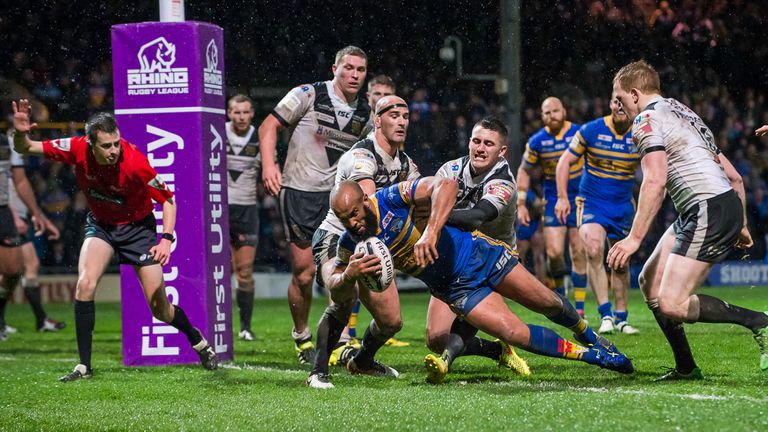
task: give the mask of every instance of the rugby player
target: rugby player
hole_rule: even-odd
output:
[[[549,284],[546,272],[546,254],[542,227],[540,223],[544,205],[543,200],[534,188],[530,188],[527,193],[525,205],[530,217],[530,222],[528,226],[517,224],[516,238],[517,248],[519,255],[519,261],[524,262],[529,251],[531,254],[533,267],[527,267],[543,284]]]
[[[420,176],[418,168],[407,154],[398,149],[405,142],[409,120],[408,104],[402,98],[393,95],[381,97],[377,102],[374,119],[375,132],[357,143],[340,159],[335,179],[336,185],[347,180],[357,182],[365,193],[371,195],[383,188],[402,181],[413,180]],[[319,283],[329,288],[332,304],[327,307],[318,325],[317,336],[318,348],[313,367],[305,384],[314,388],[333,388],[328,378],[328,366],[331,353],[336,345],[358,299],[358,291],[354,284],[331,285],[328,280],[335,267],[337,242],[345,227],[331,210],[313,237],[313,253],[320,272]],[[349,372],[398,377],[397,371],[374,360],[375,353],[403,326],[397,289],[394,281],[387,289],[379,293],[371,292],[363,287],[359,287],[359,297],[373,317],[363,337],[359,352],[353,346],[336,354],[338,362],[346,363]]]
[[[0,341],[6,340],[9,334],[14,333],[18,330],[6,324],[5,317],[5,311],[7,303],[20,279],[23,268],[23,255],[21,245],[25,242],[17,229],[15,221],[15,214],[9,205],[9,190],[11,181],[16,188],[19,197],[30,211],[36,234],[39,235],[46,231],[50,233],[50,239],[58,239],[59,231],[42,212],[36,202],[33,190],[25,174],[23,160],[20,155],[12,150],[5,134],[0,134],[0,275],[1,279],[0,284]],[[41,325],[38,320],[37,328],[40,332],[45,330],[45,316],[40,299],[39,287],[34,290],[25,290],[36,315],[41,312],[43,320]]]
[[[566,120],[567,113],[561,101],[555,97],[547,97],[541,105],[542,119],[545,126],[529,139],[517,174],[518,188],[517,202],[518,206],[518,220],[522,226],[529,226],[531,219],[525,203],[530,185],[529,171],[537,164],[541,164],[543,173],[543,190],[545,202],[544,217],[544,233],[548,263],[548,272],[558,292],[565,295],[564,278],[568,272],[564,256],[564,243],[567,235],[572,266],[571,279],[574,290],[575,307],[580,316],[584,317],[584,300],[586,292],[586,259],[583,244],[578,232],[575,215],[570,215],[564,223],[557,219],[554,209],[557,201],[556,166],[560,157],[566,149],[580,126]],[[583,158],[577,163],[572,165],[569,172],[568,197],[574,207],[574,201],[578,193],[579,184],[583,169]]]
[[[631,361],[616,350],[615,346],[592,331],[562,295],[548,289],[517,263],[513,249],[503,242],[495,240],[476,231],[469,232],[445,225],[456,202],[459,186],[452,180],[436,177],[427,177],[404,182],[382,189],[372,196],[366,195],[355,181],[343,181],[331,192],[331,207],[346,229],[339,239],[337,255],[332,272],[326,280],[332,289],[352,289],[357,279],[364,275],[374,276],[382,270],[379,258],[373,255],[353,254],[356,243],[374,234],[390,248],[395,268],[420,279],[428,286],[432,295],[443,301],[470,325],[507,343],[541,355],[577,360],[624,373],[634,372]],[[526,325],[505,305],[504,296],[572,330],[576,338],[590,347],[563,340],[553,330],[535,325]],[[428,381],[440,383],[448,372],[448,363],[441,357],[436,357],[436,363],[428,365]],[[428,209],[427,221],[414,216]]]
[[[354,144],[366,135],[369,129],[370,109],[366,99],[357,97],[367,75],[367,57],[362,48],[347,46],[336,53],[332,80],[301,85],[290,91],[259,126],[260,151],[262,155],[262,178],[266,192],[278,196],[284,231],[289,245],[292,277],[288,287],[288,300],[293,322],[292,334],[298,359],[301,364],[311,364],[316,354],[308,321],[315,269],[311,248],[311,238],[327,214],[329,193],[332,188],[339,158]],[[287,155],[282,172],[275,162],[275,151],[278,131],[288,128],[290,133]]]
[[[28,236],[30,216],[30,212],[18,192],[15,184],[11,181],[9,185],[9,203],[15,216],[14,221],[21,240],[21,247],[23,266],[23,271],[21,279],[21,285],[35,317],[35,327],[38,332],[56,332],[66,327],[65,323],[48,317],[42,304],[42,300],[38,278],[40,266],[40,261],[34,246]],[[11,159],[21,161],[22,165],[13,165],[12,171],[18,169],[23,177],[22,181],[29,183],[24,173],[23,160],[11,146],[11,152],[14,154]],[[49,227],[49,240],[57,240],[61,237],[57,226],[51,223]],[[9,329],[16,330],[6,324],[5,329],[7,334]]]
[[[572,211],[576,211],[577,226],[586,251],[587,259],[587,274],[598,304],[598,312],[601,318],[599,333],[610,333],[617,331],[628,334],[638,334],[639,330],[628,323],[628,312],[629,272],[611,271],[610,285],[604,263],[606,238],[611,246],[629,234],[634,213],[633,191],[635,171],[639,162],[639,156],[632,142],[629,119],[612,94],[610,105],[611,114],[584,124],[576,133],[567,151],[560,156],[556,169],[557,192],[558,196],[554,211],[562,224]],[[568,191],[570,166],[578,162],[586,154],[586,168],[581,180],[575,209],[571,207]],[[615,311],[608,297],[609,284],[614,294]]]
[[[506,243],[512,250],[516,250],[515,222],[517,213],[515,180],[506,160],[508,130],[502,121],[492,117],[488,117],[477,122],[474,126],[468,143],[469,155],[444,163],[435,176],[457,181],[458,189],[455,206],[446,224],[469,231],[477,229],[488,236]],[[530,375],[527,363],[515,353],[514,348],[502,341],[489,341],[476,336],[477,329],[458,318],[447,304],[431,296],[427,316],[426,334],[427,346],[436,354],[441,354],[449,367],[455,357],[461,355],[479,355],[498,361],[499,365],[510,369],[521,375]],[[428,354],[424,360],[426,365],[437,362],[435,354]]]
[[[394,82],[389,76],[381,74],[373,77],[368,83],[367,101],[372,110],[371,119],[375,117],[375,108],[379,99],[386,96],[390,96],[396,94],[396,87]],[[358,299],[353,307],[347,326],[342,334],[340,341],[359,350],[359,343],[356,332],[357,322],[357,318],[361,304]],[[390,338],[385,344],[386,346],[399,347],[410,346],[410,343],[398,340],[394,338]],[[332,353],[330,362],[333,364],[341,353],[339,347]],[[404,142],[400,146],[400,150],[404,151]],[[329,209],[328,216],[333,215]],[[335,246],[332,253],[335,254]],[[416,165],[410,165],[415,167]]]
[[[233,269],[237,281],[236,300],[239,309],[240,325],[239,338],[246,341],[254,341],[254,336],[251,326],[254,298],[253,264],[255,259],[259,233],[259,220],[257,200],[257,181],[259,177],[260,162],[258,136],[252,122],[254,115],[253,101],[247,96],[238,94],[228,100],[227,115],[229,120],[226,124],[227,142],[228,193],[229,213],[229,232]]]
[[[760,350],[760,369],[768,371],[768,314],[733,305],[713,296],[694,293],[715,263],[722,261],[732,250],[749,248],[753,242],[747,227],[745,191],[742,179],[728,159],[719,150],[711,131],[697,114],[678,100],[661,97],[659,75],[651,65],[641,60],[626,65],[617,72],[613,81],[613,89],[620,104],[633,123],[632,130],[633,140],[641,157],[643,176],[636,213],[628,237],[614,244],[608,253],[607,262],[612,269],[625,269],[631,256],[639,249],[668,191],[678,213],[678,218],[665,232],[640,274],[640,285],[648,305],[671,346],[675,360],[675,367],[658,380],[703,379],[703,374],[693,358],[682,324],[698,322],[738,324],[751,330]]]
[[[176,215],[176,207],[172,193],[159,178],[146,157],[133,145],[121,138],[118,126],[113,116],[105,112],[94,114],[85,124],[86,137],[76,137],[42,141],[35,141],[29,138],[29,132],[35,125],[30,122],[31,107],[28,100],[22,98],[19,103],[13,102],[14,147],[21,154],[42,155],[51,160],[74,165],[78,185],[85,194],[91,210],[87,218],[84,241],[80,251],[74,309],[76,334],[80,361],[72,372],[59,379],[65,382],[92,377],[91,359],[93,330],[95,321],[95,292],[98,283],[113,255],[117,252],[121,263],[133,265],[154,318],[171,325],[185,334],[206,369],[217,369],[217,355],[198,329],[193,327],[182,309],[169,303],[165,290],[161,265],[169,263]],[[158,242],[152,200],[162,203],[162,239]]]

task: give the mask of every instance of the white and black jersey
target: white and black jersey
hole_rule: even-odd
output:
[[[418,168],[411,158],[405,153],[398,149],[394,157],[383,150],[376,141],[375,136],[372,132],[367,138],[358,142],[346,153],[340,158],[335,178],[335,185],[345,180],[359,181],[366,179],[374,180],[376,191],[402,181],[413,180],[420,176]],[[329,210],[320,228],[330,233],[340,235],[345,229],[332,210]]]
[[[239,205],[257,205],[257,181],[260,173],[261,163],[259,149],[258,134],[252,125],[244,136],[239,136],[233,131],[231,122],[226,122],[227,142],[228,195],[228,203]]]
[[[668,166],[666,187],[678,213],[684,213],[693,206],[710,198],[723,194],[732,188],[725,172],[717,157],[720,152],[715,143],[713,134],[698,115],[689,108],[675,99],[658,97],[653,99],[645,109],[635,119],[632,129],[633,140],[642,158],[652,151],[665,151],[668,159]]]
[[[331,80],[312,84],[301,85],[291,90],[271,112],[285,128],[289,128],[290,137],[286,159],[282,171],[282,186],[307,192],[326,192],[332,189],[338,161],[344,153],[366,134],[370,127],[370,108],[365,98],[359,97],[350,104],[334,93]]]
[[[8,138],[5,134],[0,134],[0,206],[5,206],[9,205],[9,182],[12,181],[11,170],[14,167],[24,167],[24,162],[20,155],[14,151]]]
[[[506,160],[501,158],[494,167],[483,175],[473,176],[471,172],[471,166],[468,156],[446,162],[437,172],[436,176],[454,180],[458,183],[459,187],[455,209],[467,209],[472,208],[482,200],[489,202],[497,209],[498,215],[495,219],[480,226],[479,230],[488,236],[507,243],[511,248],[516,248],[516,232],[515,225],[517,214],[516,196],[517,188],[515,179]]]

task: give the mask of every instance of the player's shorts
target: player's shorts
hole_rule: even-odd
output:
[[[86,218],[85,233],[85,239],[93,237],[103,240],[112,246],[119,259],[120,264],[130,264],[136,266],[146,266],[158,264],[150,255],[150,249],[159,243],[156,228],[157,224],[153,214],[151,213],[141,220],[127,224],[111,225],[99,223],[90,212]]]
[[[616,203],[593,198],[580,196],[576,198],[576,212],[577,226],[593,223],[602,226],[606,231],[608,240],[620,240],[626,238],[631,230],[635,209],[633,202],[631,200],[624,203]]]
[[[322,265],[328,261],[336,257],[338,240],[340,236],[322,229],[317,229],[312,238],[312,252],[314,261],[316,265],[316,281],[321,287],[325,287],[322,277]]]
[[[532,219],[527,227],[521,224],[518,224],[517,233],[517,241],[530,241],[533,236],[537,231],[539,227],[540,223],[540,219]]]
[[[288,242],[310,242],[315,232],[325,218],[329,209],[329,202],[330,192],[305,192],[283,187],[280,191],[279,196],[279,204],[284,231]]]
[[[683,256],[707,263],[717,263],[725,259],[734,248],[743,225],[743,207],[741,201],[735,191],[731,190],[696,204],[677,218],[673,225],[676,240],[670,253]]]
[[[239,248],[243,246],[250,246],[257,247],[259,234],[259,218],[257,205],[243,205],[229,204],[229,228],[230,242],[235,248]]]
[[[18,247],[24,243],[16,227],[10,208],[6,205],[0,207],[0,247],[9,247],[7,248]]]
[[[556,196],[550,199],[546,199],[544,209],[544,227],[558,227],[565,226],[569,228],[576,228],[576,210],[575,199],[570,199],[571,211],[567,217],[565,225],[561,224],[556,215],[555,211],[555,207],[557,200]]]
[[[458,278],[448,281],[446,286],[430,286],[430,294],[448,304],[452,311],[462,318],[468,315],[474,307],[493,292],[495,288],[518,263],[517,255],[514,250],[505,243],[493,239],[481,234],[473,236],[471,253]]]

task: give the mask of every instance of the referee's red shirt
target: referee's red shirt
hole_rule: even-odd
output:
[[[95,218],[98,222],[111,225],[126,224],[144,219],[153,209],[152,199],[162,204],[173,195],[151,166],[146,157],[132,144],[121,138],[122,153],[117,163],[113,165],[99,165],[96,160],[84,136],[43,141],[44,156],[48,159],[74,165],[78,186],[84,193]]]

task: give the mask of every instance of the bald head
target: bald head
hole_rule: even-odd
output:
[[[551,133],[557,134],[564,125],[566,117],[566,111],[560,99],[556,97],[547,97],[542,103],[541,107],[542,119],[543,123],[548,127]]]
[[[349,214],[354,208],[362,203],[364,194],[357,182],[349,180],[345,180],[336,185],[332,190],[330,196],[330,205],[335,214],[341,219],[344,216]]]
[[[375,115],[380,116],[394,108],[403,108],[408,109],[408,105],[403,99],[398,96],[394,95],[388,95],[380,98],[376,104],[375,111]]]

